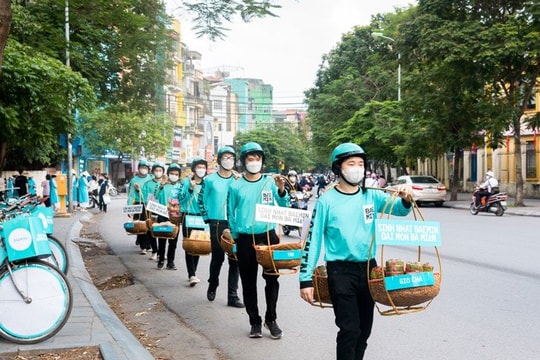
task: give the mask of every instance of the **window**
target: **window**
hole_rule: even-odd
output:
[[[536,178],[536,154],[535,143],[533,142],[527,142],[526,147],[526,178]]]
[[[222,100],[213,100],[213,109],[216,110],[222,110],[223,108],[223,104]]]

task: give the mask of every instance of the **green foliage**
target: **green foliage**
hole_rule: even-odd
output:
[[[142,113],[137,110],[131,110],[125,105],[116,105],[103,109],[97,110],[84,117],[80,124],[81,132],[85,139],[85,144],[92,153],[97,154],[113,153],[119,156],[129,154],[133,159],[143,155],[149,157],[158,156],[164,153],[170,148],[174,122],[166,114],[156,115],[149,113]]]
[[[246,133],[238,134],[235,138],[235,143],[238,151],[243,144],[251,141],[259,143],[262,147],[265,153],[265,169],[278,169],[280,161],[284,162],[286,169],[294,169],[298,171],[306,171],[312,169],[314,164],[312,158],[308,142],[303,133],[293,126],[279,125],[264,127],[259,127]]]
[[[70,70],[57,60],[35,51],[31,48],[20,44],[16,41],[11,40],[7,43],[3,66],[3,70],[0,76],[0,121],[2,128],[0,135],[0,143],[6,151],[1,153],[0,168],[4,165],[15,167],[36,161],[48,164],[59,154],[58,139],[59,134],[71,133],[75,132],[75,121],[69,109],[79,109],[83,111],[92,108],[96,102],[92,89],[86,80],[79,74]]]
[[[243,21],[248,22],[255,18],[260,18],[268,16],[276,16],[275,10],[282,7],[274,3],[274,1],[265,0],[261,1],[249,0],[234,1],[214,0],[202,1],[183,1],[185,8],[194,15],[193,20],[195,24],[194,29],[198,37],[207,36],[210,40],[224,39],[226,35],[226,31],[230,30],[224,26],[224,23],[232,21],[235,14],[239,14]]]

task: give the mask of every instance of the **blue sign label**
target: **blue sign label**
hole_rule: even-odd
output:
[[[298,249],[294,249],[296,250],[276,250],[272,251],[273,260],[290,260],[299,259],[301,258],[302,250]]]
[[[428,286],[435,284],[433,272],[419,272],[417,273],[411,273],[402,275],[390,276],[384,278],[386,290],[388,291],[415,287]]]
[[[397,220],[387,219],[376,219],[375,223],[376,231],[376,240],[378,245],[402,245],[425,246],[440,246],[441,244],[440,222],[416,221]]]
[[[202,229],[208,232],[209,230],[209,225],[204,223],[204,218],[203,220],[202,216],[187,215],[185,217],[185,224],[186,228]]]

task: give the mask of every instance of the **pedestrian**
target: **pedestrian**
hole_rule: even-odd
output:
[[[35,196],[37,195],[36,184],[35,180],[34,180],[32,175],[28,175],[28,173],[25,173],[26,176],[27,174],[28,182],[28,191],[30,195]]]
[[[378,182],[377,175],[375,172],[371,173],[368,171],[366,175],[365,186],[365,187],[372,188],[377,188],[378,186]]]
[[[147,214],[145,200],[142,191],[143,185],[154,177],[150,173],[149,175],[150,165],[146,159],[140,159],[138,163],[137,172],[135,176],[129,181],[129,190],[127,202],[127,205],[137,205],[142,204],[143,206],[141,213],[133,215],[133,219],[143,221],[147,220]],[[150,242],[150,228],[145,234],[137,234],[135,244],[139,246],[141,255],[146,255],[147,251],[151,249]]]
[[[51,205],[54,209],[55,213],[56,212],[58,211],[60,207],[58,193],[58,187],[56,177],[54,174],[50,176],[50,201]]]
[[[101,175],[100,173],[100,180],[97,182],[100,184],[99,193],[98,192],[99,198],[99,209],[105,213],[107,212],[107,207],[110,200],[109,189],[110,188],[108,175],[106,173],[102,173]]]
[[[96,175],[92,175],[88,184],[89,193],[90,201],[92,205],[91,208],[95,208],[98,202],[98,196],[99,186]]]
[[[89,184],[87,178],[90,174],[88,172],[84,171],[79,178],[77,184],[77,191],[80,210],[84,212],[89,206]]]
[[[145,204],[148,205],[148,202],[151,201],[158,202],[158,193],[160,185],[164,184],[167,180],[166,176],[164,175],[165,167],[162,163],[156,162],[152,165],[151,170],[152,176],[150,180],[145,182],[142,187],[142,193]],[[141,245],[141,248],[145,249],[146,251],[151,250],[151,255],[149,259],[152,260],[157,261],[157,239],[149,232],[147,238],[142,240],[148,241]],[[157,221],[157,216],[154,216],[155,220]],[[142,250],[140,254],[143,254]],[[147,214],[149,216],[153,215]]]
[[[18,197],[26,196],[24,195],[28,194],[28,180],[26,176],[25,177],[24,172],[21,168],[21,170],[19,170],[19,175],[15,177],[14,184],[14,186],[17,190]]]
[[[73,207],[74,211],[78,206],[79,208],[78,188],[78,179],[76,171],[73,168],[72,172],[71,181],[71,191],[72,195]]]
[[[50,180],[51,178],[50,174],[46,174],[45,180],[41,181],[42,195],[44,199],[44,203],[46,207],[50,207],[51,205],[51,200],[50,196],[51,192]]]
[[[160,186],[158,193],[158,202],[163,205],[168,205],[170,199],[177,197],[180,190],[180,179],[181,169],[179,165],[174,162],[167,167],[167,175],[168,179],[166,183]],[[175,254],[177,246],[179,233],[177,233],[176,237],[173,239],[158,238],[158,252],[157,250],[158,261],[157,268],[161,270],[164,266],[164,261],[167,260],[166,268],[169,270],[177,270],[175,263]],[[163,222],[167,221],[167,218],[160,216],[158,218],[158,222]],[[167,247],[167,254],[165,258],[165,251]]]
[[[231,146],[226,146],[219,149],[217,155],[218,170],[206,177],[201,184],[201,189],[199,195],[199,204],[204,221],[209,224],[210,229],[211,249],[211,257],[208,282],[207,297],[208,301],[214,301],[219,283],[219,276],[222,265],[225,259],[225,253],[220,245],[220,239],[223,232],[228,227],[227,212],[227,197],[229,186],[236,178],[233,170],[235,163],[235,151]],[[228,298],[227,305],[243,309],[244,305],[240,300],[237,294],[239,276],[238,265],[236,260],[229,257],[228,260],[229,267],[228,272],[228,289],[227,294]]]
[[[254,215],[257,204],[286,207],[290,207],[290,199],[285,187],[285,178],[280,175],[274,179],[270,176],[262,174],[262,168],[264,164],[265,154],[261,146],[254,142],[249,142],[242,146],[240,153],[240,160],[244,168],[245,172],[241,178],[230,184],[228,196],[227,212],[231,234],[236,243],[238,264],[243,292],[243,299],[251,328],[249,338],[262,338],[262,319],[259,314],[257,292],[258,265],[254,245],[276,244],[280,242],[275,230],[277,224],[257,221]],[[272,339],[280,339],[283,333],[277,323],[277,304],[279,293],[278,274],[270,274],[270,269],[265,269],[262,276],[266,284],[265,288],[266,310],[264,321],[265,327],[269,329]]]
[[[300,284],[300,295],[307,303],[314,304],[314,292],[312,276],[323,247],[327,269],[329,290],[335,316],[335,322],[339,329],[337,336],[336,360],[359,360],[363,358],[372,327],[373,321],[374,304],[368,286],[367,270],[376,266],[375,254],[368,252],[374,235],[376,214],[383,211],[399,216],[408,215],[411,209],[411,204],[407,199],[408,194],[403,189],[399,189],[401,198],[391,206],[385,206],[390,195],[382,191],[365,188],[367,157],[361,146],[351,143],[343,143],[334,149],[331,156],[332,171],[340,177],[336,186],[324,192],[315,204],[310,229],[303,252],[299,276]]]
[[[207,161],[200,157],[196,157],[192,159],[191,167],[192,175],[183,177],[177,199],[180,205],[181,212],[185,214],[182,225],[183,237],[188,238],[192,229],[186,226],[186,216],[202,216],[201,209],[198,202],[199,193],[201,188],[201,184],[207,173]],[[185,260],[188,273],[188,280],[191,287],[193,287],[200,282],[196,275],[198,265],[200,256],[190,254],[185,250]],[[175,199],[173,196],[171,199]]]

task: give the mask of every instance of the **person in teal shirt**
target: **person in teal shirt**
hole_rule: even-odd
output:
[[[29,176],[28,177],[28,191],[30,195],[35,196],[37,195],[36,184],[34,179],[32,175],[31,175]]]
[[[181,208],[181,212],[186,215],[195,216],[201,216],[201,210],[199,205],[198,198],[202,182],[207,173],[207,161],[200,157],[196,157],[192,159],[191,167],[192,175],[183,178],[181,184],[180,189],[177,195],[177,198]],[[186,266],[188,273],[188,280],[191,287],[193,287],[200,282],[196,275],[198,265],[200,256],[189,254],[186,250],[185,255]],[[182,227],[183,237],[189,238],[191,229],[186,226],[186,216],[184,216]],[[170,199],[176,199],[173,195]]]
[[[55,176],[54,174],[50,176],[50,202],[51,206],[53,206],[55,212],[59,210],[59,200],[57,187],[56,174]]]
[[[142,187],[142,194],[144,203],[148,204],[149,199],[156,202],[158,201],[158,194],[160,185],[166,183],[167,179],[164,173],[165,169],[164,165],[159,162],[155,162],[152,166],[151,171],[153,176],[152,179],[144,183]],[[143,240],[147,241],[140,247],[146,250],[151,250],[152,254],[150,259],[157,261],[157,240],[151,234],[147,234],[149,235]],[[140,253],[143,254],[143,251]]]
[[[83,171],[77,181],[77,187],[78,199],[81,212],[82,211],[86,211],[86,210],[89,206],[89,202],[88,183],[87,176],[89,176],[89,172]]]
[[[158,194],[158,201],[160,204],[168,206],[172,202],[174,197],[176,197],[180,189],[180,185],[179,178],[180,180],[181,169],[179,165],[175,163],[171,163],[167,169],[168,182],[160,186]],[[158,261],[157,268],[161,270],[164,266],[164,260],[167,259],[167,264],[166,268],[169,270],[178,270],[174,262],[178,239],[178,233],[174,239],[158,238]],[[158,222],[166,222],[168,219],[159,215]],[[168,242],[167,255],[165,258],[165,250],[167,246]]]
[[[314,301],[314,291],[312,275],[317,264],[323,245],[328,276],[329,290],[335,316],[335,322],[339,329],[336,350],[336,360],[359,360],[363,358],[372,327],[374,306],[368,285],[368,265],[370,270],[377,265],[374,256],[375,251],[369,252],[371,243],[375,230],[375,220],[378,213],[385,211],[397,216],[405,216],[410,213],[411,204],[407,199],[409,195],[405,190],[399,189],[401,199],[395,198],[394,206],[385,206],[390,195],[382,191],[365,188],[367,157],[362,147],[352,143],[344,143],[334,148],[331,158],[332,171],[340,178],[336,186],[324,192],[316,202],[308,235],[303,252],[299,276],[301,298],[312,305]]]
[[[127,205],[136,205],[143,204],[142,213],[133,215],[133,220],[138,220],[145,221],[147,217],[145,202],[142,193],[142,188],[144,184],[152,179],[154,177],[149,173],[150,165],[146,159],[140,159],[138,163],[137,172],[135,176],[130,180],[128,188],[129,190],[127,201]],[[149,238],[150,234],[148,230],[147,233],[136,235],[136,239],[135,244],[140,246],[140,255],[147,255],[147,246],[151,243]]]
[[[204,221],[210,226],[211,252],[211,256],[207,294],[208,301],[214,301],[219,283],[219,276],[222,265],[225,259],[225,254],[220,245],[220,239],[224,229],[228,229],[227,211],[226,207],[228,190],[231,183],[235,181],[236,177],[233,171],[235,163],[235,151],[231,146],[226,146],[219,149],[217,155],[218,170],[206,177],[201,184],[201,189],[199,195],[199,203]],[[228,285],[228,306],[243,308],[244,304],[240,300],[237,294],[239,276],[237,260],[229,258]]]
[[[275,230],[276,223],[259,222],[255,220],[255,209],[257,204],[276,206],[289,207],[290,199],[285,187],[285,178],[281,176],[273,177],[261,174],[265,158],[264,151],[258,143],[249,142],[242,146],[240,153],[240,160],[244,168],[245,172],[241,178],[230,184],[228,195],[227,212],[231,234],[236,243],[238,264],[243,292],[243,298],[251,327],[249,337],[254,338],[262,338],[262,319],[258,311],[257,280],[259,265],[256,258],[254,244],[260,245],[275,244],[280,242]],[[265,290],[266,310],[264,326],[268,328],[273,339],[280,339],[283,333],[276,322],[277,316],[277,304],[279,293],[278,274],[269,274],[263,271],[263,278],[266,284]]]

